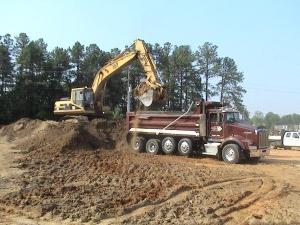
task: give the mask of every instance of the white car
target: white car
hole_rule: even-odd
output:
[[[283,146],[290,147],[300,147],[300,132],[287,132],[284,134],[283,141]]]

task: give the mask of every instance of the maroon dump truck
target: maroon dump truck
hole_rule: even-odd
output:
[[[224,107],[218,102],[209,102],[201,101],[191,105],[188,111],[184,113],[180,112],[162,112],[158,111],[128,112],[126,118],[126,123],[128,132],[127,139],[129,143],[135,151],[140,152],[145,151],[152,154],[157,154],[161,151],[165,154],[173,154],[177,153],[184,156],[189,156],[194,151],[199,151],[204,155],[212,155],[224,160],[226,163],[238,163],[243,160],[258,159],[269,154],[267,129],[259,129],[242,121],[239,112],[229,108]]]

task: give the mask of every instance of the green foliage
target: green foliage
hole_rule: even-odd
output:
[[[254,115],[252,116],[251,120],[252,124],[253,124],[257,126],[264,126],[270,130],[274,130],[274,126],[277,125],[299,125],[300,123],[300,115],[298,114],[292,114],[284,115],[280,117],[279,115],[272,112],[268,112],[265,116],[262,112],[259,111],[256,111]]]
[[[218,47],[209,42],[205,42],[203,45],[198,47],[198,49],[195,54],[197,60],[197,64],[199,68],[199,74],[203,75],[205,79],[205,99],[208,100],[210,96],[214,96],[216,93],[213,91],[214,89],[210,87],[209,79],[218,76],[219,64],[218,65],[219,60],[217,50]]]
[[[43,119],[52,118],[53,106],[55,101],[63,97],[69,96],[71,88],[86,86],[91,86],[95,73],[111,59],[117,56],[121,51],[115,47],[109,52],[101,50],[95,43],[85,46],[76,41],[73,46],[66,49],[57,47],[50,51],[43,39],[31,40],[25,33],[21,33],[13,39],[9,34],[0,37],[0,123],[7,122],[23,117],[39,118]],[[226,57],[221,59],[218,57],[217,46],[207,41],[194,52],[189,45],[174,46],[168,42],[162,45],[158,44],[148,45],[157,67],[158,77],[167,88],[167,102],[163,108],[167,110],[186,110],[192,101],[199,100],[205,95],[208,100],[210,96],[220,95],[220,100],[228,102],[241,111],[247,113],[242,101],[245,91],[242,86],[243,78],[243,73],[239,72],[233,59]],[[125,69],[117,73],[113,79],[108,80],[106,87],[105,104],[112,108],[114,117],[123,116],[126,110],[127,94],[127,75],[130,74],[129,82],[134,89],[144,76],[144,72],[139,62],[134,62]],[[140,109],[136,101],[132,101],[132,110]]]
[[[11,59],[11,55],[7,46],[0,42],[0,96],[2,96],[11,88],[13,76],[12,78],[13,67],[13,64]]]
[[[79,85],[77,86],[82,86],[82,83],[84,79],[84,73],[82,70],[82,66],[85,55],[85,48],[83,44],[82,46],[80,42],[76,42],[73,46],[73,47],[69,49],[69,50],[71,57],[71,62],[75,68],[75,70],[72,70],[71,73],[75,80],[74,79],[74,84]]]
[[[122,112],[121,107],[120,109],[117,105],[117,108],[116,106],[112,112],[112,118],[115,119],[120,119],[124,117],[124,116]]]
[[[253,124],[259,127],[260,126],[265,126],[264,115],[261,111],[256,111],[251,119],[252,124]]]
[[[277,114],[272,113],[274,112],[268,112],[265,116],[264,118],[265,122],[267,128],[271,130],[275,128],[274,127],[280,120],[280,116]]]
[[[241,113],[248,114],[248,113],[242,101],[243,97],[243,95],[247,91],[241,86],[241,82],[242,84],[244,78],[243,73],[238,71],[237,66],[234,60],[228,57],[224,57],[226,58],[220,58],[218,62],[218,75],[220,79],[216,86],[216,90],[220,93],[220,102],[224,103],[228,103],[232,106],[239,110]]]

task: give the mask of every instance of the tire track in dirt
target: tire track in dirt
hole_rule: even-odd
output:
[[[246,224],[249,219],[254,216],[256,217],[260,217],[260,213],[259,210],[264,208],[268,200],[273,200],[279,197],[284,194],[289,187],[287,184],[283,184],[279,182],[277,184],[272,178],[263,178],[262,180],[263,182],[261,186],[258,191],[252,194],[247,198],[243,199],[236,204],[224,210],[216,213],[219,216],[228,216],[228,221],[227,219],[228,224]]]
[[[202,187],[190,186],[183,186],[178,189],[170,194],[166,199],[160,200],[156,202],[152,202],[148,201],[141,204],[136,205],[130,208],[125,210],[126,213],[118,217],[114,217],[103,219],[105,220],[100,221],[99,225],[119,224],[128,219],[132,217],[138,216],[148,212],[152,210],[157,207],[160,207],[166,204],[173,204],[180,201],[184,201],[190,193],[192,191],[203,191],[217,188],[218,189],[224,186],[226,186],[237,182],[241,182],[262,181],[263,184],[263,178],[257,178],[249,177],[251,178],[229,179],[218,182],[210,182]],[[240,207],[241,209],[244,205],[243,203],[241,206],[233,206],[226,212],[221,213],[219,216],[226,216],[234,211]],[[247,195],[242,197],[239,201],[247,198]],[[251,200],[247,201],[246,199],[245,202],[249,202],[248,204],[251,204]],[[254,199],[258,199],[258,197]],[[227,218],[228,220],[231,218]]]

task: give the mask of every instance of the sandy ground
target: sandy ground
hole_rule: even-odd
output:
[[[27,139],[22,145],[17,139],[11,141],[1,137],[0,149],[0,224],[32,225],[37,224],[43,225],[70,224],[300,224],[300,151],[280,150],[272,150],[270,156],[256,163],[247,163],[236,165],[229,165],[215,159],[206,157],[198,157],[186,158],[177,156],[149,155],[145,153],[139,154],[129,153],[124,145],[120,145],[115,149],[104,148],[93,150],[80,149],[76,151],[60,152],[46,144],[35,148],[19,149],[29,143]]]

